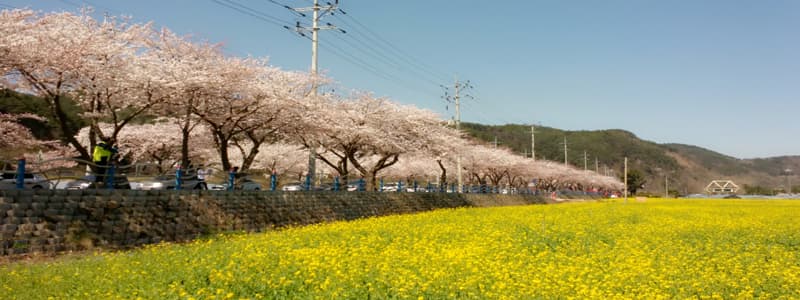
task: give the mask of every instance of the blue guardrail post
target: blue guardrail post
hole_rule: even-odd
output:
[[[337,175],[335,178],[334,176],[333,191],[339,191],[340,187],[340,183],[339,178]]]
[[[24,189],[24,179],[26,160],[22,158],[18,160],[17,172],[16,181],[16,188],[19,189]]]
[[[112,163],[106,171],[105,182],[107,190],[108,189],[114,189],[114,183],[115,171],[116,165]]]
[[[176,170],[175,190],[181,190],[182,188],[182,169],[180,165],[179,165]]]
[[[235,177],[236,173],[232,168],[229,172],[228,185],[227,191],[231,191],[234,189]]]

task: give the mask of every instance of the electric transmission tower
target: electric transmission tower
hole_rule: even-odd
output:
[[[445,91],[443,98],[449,103],[455,103],[455,123],[457,131],[460,131],[461,114],[460,113],[460,98],[467,98],[474,99],[474,97],[465,92],[474,88],[470,83],[470,81],[460,82],[456,76],[453,88],[455,93],[451,96],[449,87],[441,86]],[[462,190],[463,182],[461,166],[461,158],[459,153],[456,158],[458,192],[463,192]]]
[[[319,42],[318,35],[320,30],[338,30],[343,33],[347,32],[330,23],[326,23],[324,26],[320,26],[321,19],[328,14],[333,15],[338,8],[338,0],[333,3],[326,2],[326,5],[320,5],[318,0],[313,0],[313,7],[294,8],[285,6],[288,9],[295,12],[302,17],[306,17],[305,12],[312,12],[312,23],[311,27],[303,27],[298,20],[294,29],[301,36],[307,37],[308,32],[311,35],[312,49],[311,74],[313,78],[311,91],[312,97],[317,95],[318,91],[317,77],[318,75],[318,46]],[[307,182],[313,182],[316,170],[316,156],[315,149],[311,148],[309,155]],[[287,26],[283,27],[287,29],[291,29]]]
[[[531,157],[534,162],[536,160],[535,153],[535,126],[533,125],[531,125]]]

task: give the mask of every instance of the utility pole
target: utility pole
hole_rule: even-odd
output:
[[[599,174],[599,162],[597,157],[595,157],[595,172]]]
[[[534,161],[536,160],[535,155],[535,128],[532,124],[531,129],[531,150],[532,148],[531,156]]]
[[[587,155],[587,151],[585,149],[584,151],[584,170],[588,170],[587,159],[588,159]]]
[[[568,156],[567,139],[565,135],[564,137],[564,142],[563,140],[564,150],[564,162],[565,166],[568,165]]]
[[[460,108],[460,88],[457,76],[455,76],[455,82],[454,86],[455,92],[455,98],[456,120],[456,126],[457,132],[460,132],[460,123],[461,119]],[[457,182],[458,186],[457,190],[459,193],[463,193],[462,187],[463,185],[461,159],[460,152],[457,157]]]
[[[792,193],[792,189],[790,181],[790,176],[792,172],[792,170],[788,168],[787,167],[784,171],[784,172],[786,176],[786,192],[787,194],[791,194]]]
[[[498,140],[496,135],[495,134],[494,141],[494,148],[497,148],[498,146]]]
[[[665,176],[665,197],[663,198],[669,198],[668,180],[668,176],[666,173]]]
[[[626,204],[628,201],[628,159],[626,156],[624,159],[624,200]]]
[[[313,78],[311,95],[314,97],[318,94],[318,86],[316,82],[318,74],[318,34],[320,30],[337,29],[337,28],[329,23],[327,26],[319,26],[320,19],[327,14],[332,13],[338,8],[338,0],[333,4],[327,1],[327,5],[319,6],[319,0],[313,0],[313,7],[295,8],[288,8],[293,11],[305,16],[302,12],[312,12],[312,27],[309,28],[300,26],[298,21],[295,30],[302,35],[305,36],[304,32],[311,31],[312,50],[311,73]],[[315,149],[311,148],[309,153],[307,182],[314,182],[314,178],[316,171],[316,154]],[[339,29],[342,33],[344,31]]]
[[[472,87],[469,81],[463,82],[459,82],[457,76],[455,76],[454,87],[454,96],[450,96],[447,92],[448,87],[442,86],[445,90],[445,96],[442,97],[449,102],[451,101],[455,103],[456,116],[455,120],[456,130],[460,132],[460,124],[461,120],[460,107],[460,100],[462,97],[473,98],[470,94],[461,95],[461,89],[471,89]],[[463,192],[463,181],[461,163],[461,158],[459,153],[457,153],[456,162],[456,171],[458,188],[458,192]]]

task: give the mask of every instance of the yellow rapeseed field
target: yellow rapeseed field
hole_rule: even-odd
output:
[[[38,263],[22,263],[0,266],[0,299],[104,299],[127,298],[158,299],[593,299],[752,299],[800,299],[800,200],[649,200],[644,203],[582,203],[512,207],[456,209],[318,225],[257,234],[226,234],[186,244],[161,244],[130,252],[110,253]]]

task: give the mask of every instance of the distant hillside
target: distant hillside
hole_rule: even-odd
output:
[[[757,159],[738,159],[696,146],[679,144],[660,144],[640,139],[630,132],[618,129],[590,131],[566,131],[548,127],[536,126],[535,131],[536,158],[564,162],[564,140],[566,136],[568,163],[579,168],[583,167],[613,176],[622,174],[624,156],[629,158],[629,168],[637,170],[645,174],[647,181],[644,191],[654,194],[663,194],[665,190],[665,177],[669,178],[669,189],[674,193],[683,194],[700,193],[711,180],[732,180],[744,190],[746,184],[751,189],[758,186],[769,191],[782,190],[789,184],[800,191],[800,181],[796,180],[795,171],[800,173],[800,156],[791,156]],[[477,139],[492,143],[497,142],[499,146],[510,148],[521,155],[531,155],[531,127],[527,125],[519,125],[513,124],[494,126],[471,123],[462,123],[462,128]],[[584,161],[584,150],[587,156]]]

